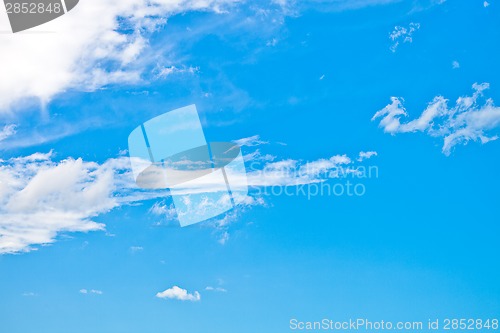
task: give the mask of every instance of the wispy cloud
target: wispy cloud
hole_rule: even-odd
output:
[[[221,245],[225,245],[229,239],[230,237],[229,233],[226,231],[224,231],[220,237],[218,241]]]
[[[11,125],[5,125],[0,131],[0,141],[3,141],[8,138],[12,136],[17,133],[16,128],[17,126],[13,124],[9,124]]]
[[[183,301],[187,301],[196,302],[201,300],[201,296],[199,292],[195,291],[194,293],[190,293],[185,289],[183,289],[177,286],[173,286],[173,287],[166,290],[162,292],[158,292],[156,295],[157,298],[166,299],[178,300]]]
[[[170,221],[175,221],[178,213],[172,203],[167,200],[170,195],[168,191],[150,191],[139,189],[134,182],[128,158],[123,156],[110,159],[102,163],[89,162],[72,158],[56,161],[54,152],[49,152],[14,158],[0,161],[0,254],[26,252],[37,249],[37,246],[55,242],[58,236],[65,233],[80,232],[105,231],[105,225],[96,219],[117,207],[153,199],[162,199],[151,207],[150,213]],[[230,183],[235,194],[239,188],[260,188],[282,186],[298,186],[302,184],[313,184],[356,172],[357,162],[345,155],[335,155],[309,162],[291,159],[279,159],[274,156],[264,157],[254,151],[258,145],[268,144],[257,136],[238,140],[250,149],[246,175],[235,176]],[[212,221],[213,225],[219,234],[218,239],[221,244],[225,244],[230,238],[227,228],[231,223],[238,220],[249,209],[256,206],[266,206],[266,201],[257,195],[250,195],[243,198],[238,206],[227,214]],[[192,194],[209,193],[226,190],[225,184],[218,184],[208,181],[191,185],[187,183],[177,186],[177,193],[188,197]],[[358,158],[366,159],[376,154],[373,152],[361,152]],[[195,210],[204,209],[193,204],[186,207]],[[216,203],[207,202],[208,199],[199,202],[205,206]],[[140,247],[135,246],[130,251],[140,251]]]
[[[358,162],[362,162],[364,160],[369,159],[374,156],[376,156],[378,155],[377,152],[373,151],[370,151],[366,152],[360,152],[357,160]]]
[[[424,132],[434,137],[442,137],[444,141],[442,149],[444,154],[449,155],[453,147],[459,144],[466,144],[470,141],[478,141],[484,144],[497,139],[498,135],[488,135],[490,131],[497,130],[500,125],[500,108],[495,106],[491,98],[486,100],[481,106],[478,99],[483,96],[483,92],[489,88],[489,83],[475,84],[472,87],[474,91],[472,96],[464,96],[457,99],[454,107],[448,108],[448,100],[441,96],[436,96],[418,118],[405,123],[400,122],[402,118],[409,116],[403,106],[403,99],[395,97],[391,98],[392,102],[374,115],[372,121],[380,118],[379,126],[386,132],[392,134],[414,132]]]
[[[221,287],[216,287],[208,286],[204,289],[207,291],[221,292],[226,293],[227,291],[226,289]]]
[[[194,74],[198,72],[199,71],[199,67],[195,67],[191,66],[187,67],[186,66],[182,67],[178,67],[173,65],[166,67],[158,67],[156,70],[156,74],[158,78],[164,78],[174,74]]]
[[[81,289],[80,288],[79,293],[84,294],[88,294],[101,295],[104,293],[100,290],[93,289],[89,290],[85,289]]]
[[[24,292],[22,295],[22,296],[27,297],[33,297],[37,296],[37,294],[33,292]]]
[[[131,246],[130,249],[131,252],[134,253],[143,251],[145,249],[141,246]]]
[[[269,142],[261,140],[259,135],[255,135],[253,136],[236,140],[232,141],[235,143],[239,146],[242,147],[246,146],[248,147],[252,147],[267,144],[269,144]]]
[[[390,50],[395,53],[400,43],[413,43],[413,34],[420,28],[420,24],[411,22],[407,27],[400,26],[396,26],[393,31],[389,35],[389,37],[393,43],[390,47]]]
[[[141,81],[141,74],[148,65],[138,58],[148,46],[148,41],[151,34],[164,24],[169,16],[191,10],[210,10],[221,13],[226,5],[230,5],[233,1],[227,0],[189,1],[175,0],[92,0],[80,2],[77,8],[63,18],[46,23],[41,29],[56,33],[32,34],[0,34],[0,43],[3,49],[9,52],[0,52],[0,70],[2,77],[0,84],[0,112],[8,109],[13,103],[33,98],[46,103],[57,94],[69,89],[76,89],[85,91],[94,90],[106,85],[116,83],[136,83]],[[0,29],[6,31],[10,28],[7,20],[1,20]]]

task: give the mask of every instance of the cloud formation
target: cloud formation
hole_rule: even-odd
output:
[[[157,298],[166,299],[170,299],[183,301],[187,301],[196,302],[201,300],[201,296],[199,292],[197,290],[193,293],[188,293],[188,291],[177,286],[173,286],[173,287],[166,290],[162,292],[158,292],[156,295]]]
[[[0,42],[3,50],[0,54],[0,70],[2,77],[0,84],[0,112],[8,110],[14,103],[34,98],[43,104],[48,102],[56,95],[69,89],[91,91],[106,85],[116,83],[135,83],[140,81],[144,63],[139,57],[148,46],[149,36],[165,23],[169,16],[191,10],[208,10],[219,12],[233,0],[89,0],[83,1],[68,14],[34,29],[30,33],[0,34]],[[0,11],[0,31],[10,31],[10,25],[5,11]],[[37,30],[41,33],[31,33]]]
[[[104,225],[93,220],[94,217],[107,212],[118,205],[118,201],[113,195],[115,184],[113,179],[115,170],[111,165],[105,163],[101,165],[91,162],[85,162],[81,159],[68,159],[58,162],[51,161],[52,153],[42,154],[38,153],[25,157],[13,158],[6,161],[0,160],[0,253],[11,253],[33,250],[35,245],[52,243],[59,232],[86,232],[104,229]]]
[[[56,241],[60,234],[78,232],[105,231],[105,225],[98,221],[99,217],[117,207],[152,199],[162,199],[151,207],[150,213],[170,221],[175,221],[178,213],[169,199],[169,191],[145,190],[138,188],[134,182],[128,157],[122,156],[110,159],[102,163],[90,162],[72,158],[57,161],[53,152],[37,153],[27,156],[0,160],[0,254],[36,251],[37,246],[50,244]],[[248,155],[246,176],[232,178],[232,189],[249,186],[254,189],[270,187],[293,186],[318,183],[358,172],[358,162],[375,155],[375,152],[361,152],[358,158],[354,160],[345,155],[335,155],[309,162],[291,159],[279,159],[275,156],[264,157],[260,154],[255,154],[256,147],[268,143],[255,136],[240,141],[253,149]],[[230,237],[226,227],[239,218],[249,209],[256,206],[265,206],[266,202],[257,192],[242,199],[237,207],[223,216],[218,217],[212,225],[220,232],[219,242],[224,245]],[[221,185],[210,182],[193,185],[187,183],[178,189],[178,193],[186,196],[188,201],[191,194],[221,192]],[[188,205],[188,209],[199,210],[216,203],[209,202],[207,195],[207,200],[200,201],[199,205]],[[134,246],[129,249],[133,252],[140,251],[142,247]]]
[[[483,96],[483,92],[489,88],[489,83],[480,84],[474,83],[472,87],[474,91],[472,96],[464,96],[457,99],[454,107],[448,108],[448,100],[441,96],[436,96],[418,118],[407,122],[401,122],[402,118],[409,116],[403,105],[403,98],[391,97],[391,103],[373,115],[372,121],[380,118],[379,127],[383,128],[384,132],[392,134],[415,132],[424,132],[431,136],[443,138],[442,152],[446,155],[450,154],[454,146],[461,144],[466,144],[470,141],[477,141],[483,144],[498,139],[498,135],[492,135],[488,133],[497,130],[500,125],[500,107],[496,107],[492,98],[488,99],[481,105],[478,100]]]
[[[391,39],[393,43],[390,47],[390,50],[395,53],[400,43],[413,43],[413,34],[420,28],[420,24],[411,22],[408,27],[399,26],[395,26],[394,30],[389,34],[389,38]]]

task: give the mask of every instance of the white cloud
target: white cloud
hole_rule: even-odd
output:
[[[444,154],[449,155],[454,146],[460,144],[466,144],[470,141],[479,141],[483,144],[497,139],[497,135],[489,136],[487,133],[500,127],[500,108],[495,106],[492,99],[487,99],[483,105],[479,105],[478,99],[483,96],[483,91],[489,88],[489,83],[478,84],[476,83],[472,86],[474,93],[470,96],[465,96],[457,99],[456,104],[453,108],[448,108],[448,100],[441,96],[436,96],[418,118],[405,123],[401,123],[401,118],[408,116],[400,98],[394,97],[391,98],[392,102],[373,116],[372,121],[376,119],[381,118],[379,126],[383,128],[385,132],[392,134],[414,132],[425,132],[434,137],[442,137],[444,141],[442,149]]]
[[[204,289],[207,291],[211,291],[220,292],[226,293],[227,291],[227,290],[221,287],[216,287],[208,286]]]
[[[79,293],[84,294],[90,294],[101,295],[104,293],[100,290],[97,290],[93,289],[89,290],[85,289],[81,289],[80,288]]]
[[[176,216],[176,212],[175,208],[173,204],[168,205],[164,202],[156,202],[151,208],[149,211],[151,214],[164,217],[168,220],[173,220]]]
[[[13,158],[6,161],[0,161],[0,253],[11,253],[34,250],[33,245],[48,244],[53,242],[59,233],[72,232],[86,232],[104,229],[104,225],[93,220],[97,216],[106,212],[119,205],[119,199],[113,195],[116,187],[114,176],[117,171],[115,167],[107,163],[101,165],[91,162],[85,162],[80,159],[68,159],[58,162],[51,161],[52,153],[47,154],[36,154],[20,158]]]
[[[177,286],[173,286],[173,287],[166,290],[162,292],[158,292],[156,295],[157,298],[168,299],[178,300],[183,301],[190,301],[194,302],[199,301],[201,300],[201,296],[199,292],[197,291],[191,294],[188,291]]]
[[[484,1],[483,5],[485,8],[489,6],[491,4],[489,2],[485,1]]]
[[[12,124],[8,125],[5,125],[3,129],[0,130],[0,142],[10,137],[15,134],[16,134],[16,125]]]
[[[144,250],[145,249],[141,246],[131,246],[130,249],[130,251],[134,253],[139,252]]]
[[[156,71],[157,71],[157,77],[160,78],[164,78],[170,75],[177,74],[181,74],[185,73],[192,74],[199,72],[199,67],[195,67],[191,66],[187,67],[179,67],[181,68],[171,65],[173,66],[165,67],[158,67]]]
[[[61,234],[76,232],[105,231],[105,225],[97,220],[102,215],[119,206],[160,198],[164,200],[154,204],[149,211],[156,216],[161,216],[170,221],[174,221],[177,214],[174,206],[165,199],[169,196],[168,191],[147,191],[139,189],[134,182],[128,158],[123,156],[98,163],[69,158],[61,161],[55,161],[55,155],[52,151],[47,153],[37,153],[27,156],[0,160],[0,254],[26,252],[37,249],[37,246],[54,243]],[[236,176],[232,179],[232,187],[235,191],[240,187],[262,188],[272,186],[294,186],[319,182],[356,172],[356,163],[345,155],[335,155],[329,158],[306,162],[298,160],[286,159],[276,161],[252,154],[255,159],[248,161],[246,177]],[[224,245],[230,237],[227,228],[232,222],[239,219],[246,209],[256,206],[266,206],[265,200],[257,196],[247,196],[235,209],[214,221],[215,229],[221,232],[219,242]],[[198,183],[194,186],[184,185],[178,188],[179,195],[188,195],[196,193],[211,193],[222,189],[208,181],[207,183]],[[265,143],[257,136],[236,141],[250,146]],[[141,247],[131,247],[130,251],[139,251]],[[363,153],[358,156],[373,155],[375,152]],[[205,208],[192,205],[189,209],[200,209]],[[205,206],[211,203],[202,201]]]
[[[377,152],[373,151],[370,151],[366,152],[360,152],[357,160],[358,162],[362,162],[364,160],[369,159],[374,156],[376,156],[378,155]]]
[[[390,47],[390,50],[395,53],[400,43],[413,43],[413,34],[420,28],[420,24],[411,22],[408,27],[396,26],[393,31],[389,34],[389,38],[391,39],[393,43]]]
[[[13,103],[33,98],[39,99],[42,103],[46,103],[56,95],[69,89],[94,90],[111,83],[135,83],[140,81],[144,63],[139,57],[148,46],[148,37],[170,16],[177,13],[193,10],[212,10],[220,13],[224,5],[233,2],[230,0],[89,0],[81,2],[69,13],[57,19],[24,33],[11,34],[7,33],[0,34],[0,42],[3,52],[0,53],[0,70],[2,77],[0,84],[0,111],[8,109]],[[10,26],[5,11],[0,11],[0,30],[9,32]]]
[[[269,144],[269,142],[260,140],[260,136],[259,135],[255,135],[253,136],[236,140],[232,141],[241,147],[245,146],[252,147],[267,144]]]
[[[458,61],[453,61],[452,63],[452,67],[453,69],[457,69],[460,68],[460,65]]]

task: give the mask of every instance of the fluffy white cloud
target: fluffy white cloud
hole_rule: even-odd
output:
[[[466,144],[470,141],[479,141],[483,144],[498,138],[496,135],[488,136],[488,132],[498,128],[500,125],[500,108],[495,106],[492,99],[487,99],[483,105],[479,105],[478,99],[483,96],[483,91],[489,88],[489,84],[485,83],[479,84],[475,83],[472,87],[475,92],[470,96],[464,96],[457,99],[456,104],[453,108],[448,108],[448,100],[441,96],[436,96],[428,105],[418,118],[405,123],[400,122],[402,118],[408,115],[402,103],[402,99],[395,97],[391,98],[392,102],[373,116],[372,121],[381,118],[379,125],[386,132],[391,134],[413,132],[425,132],[434,137],[443,137],[444,142],[442,149],[444,154],[449,155],[454,146],[460,144]]]
[[[33,245],[48,244],[54,241],[58,233],[65,232],[86,232],[104,229],[104,225],[93,220],[97,216],[107,212],[120,204],[119,199],[113,195],[117,184],[114,178],[117,171],[116,163],[105,163],[101,165],[91,162],[85,162],[80,159],[69,159],[58,162],[51,161],[52,153],[44,154],[38,153],[30,156],[0,161],[0,253],[12,253],[22,251],[29,251],[34,249]]]
[[[57,94],[69,89],[94,90],[110,83],[132,83],[140,81],[144,62],[139,58],[148,44],[149,35],[153,32],[173,14],[191,10],[212,10],[220,13],[222,7],[234,0],[84,0],[64,16],[24,33],[11,34],[7,33],[0,34],[0,44],[2,48],[0,55],[0,70],[2,77],[0,84],[0,111],[6,110],[15,102],[37,97],[44,104]],[[10,25],[5,11],[0,11],[0,31],[10,31]]]
[[[411,22],[408,27],[396,26],[393,31],[389,34],[389,38],[391,39],[393,43],[390,48],[391,52],[396,52],[397,48],[400,43],[413,43],[413,34],[420,28],[420,24]]]
[[[188,293],[188,291],[177,286],[173,286],[173,287],[166,290],[162,292],[158,292],[156,295],[157,298],[168,299],[178,300],[183,301],[190,301],[194,302],[199,301],[201,300],[201,296],[199,292],[197,290],[193,293]]]

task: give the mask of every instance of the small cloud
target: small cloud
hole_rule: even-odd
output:
[[[90,294],[101,295],[104,293],[100,290],[97,290],[93,289],[89,290],[85,289],[81,289],[80,288],[79,293],[84,294]]]
[[[420,28],[420,24],[411,22],[408,27],[399,26],[395,26],[394,30],[389,34],[389,38],[393,41],[393,43],[390,48],[391,52],[396,52],[398,46],[402,43],[413,43],[413,34]]]
[[[370,159],[371,157],[379,155],[374,151],[369,151],[367,152],[360,152],[357,161],[361,162],[362,161],[366,159]]]
[[[485,1],[484,1],[483,5],[485,8],[489,6],[491,4],[489,2]]]
[[[22,296],[27,297],[32,297],[37,296],[37,294],[33,292],[26,292],[22,294]]]
[[[140,246],[131,246],[130,249],[131,252],[134,253],[139,252],[144,250],[144,248]]]
[[[16,131],[17,125],[13,124],[9,124],[11,125],[5,125],[0,131],[0,141],[4,141],[6,139],[17,133],[17,129]]]
[[[325,74],[324,74],[320,76],[319,80],[323,80],[325,78]]]
[[[172,205],[167,205],[163,202],[157,202],[150,208],[149,213],[150,213],[154,215],[162,216],[166,216],[167,218],[171,218],[175,217],[175,207]]]
[[[196,291],[192,294],[188,293],[188,291],[177,286],[173,286],[173,287],[166,290],[162,292],[158,292],[156,295],[157,298],[166,299],[170,299],[184,301],[189,301],[196,302],[201,300],[201,296],[198,291]]]
[[[262,145],[267,144],[269,144],[269,142],[260,140],[260,136],[259,135],[255,135],[250,137],[240,139],[238,140],[234,140],[233,142],[240,146],[246,146],[250,147]]]
[[[207,291],[221,292],[226,293],[227,291],[227,290],[221,287],[216,287],[208,286],[204,289]]]
[[[458,61],[453,61],[452,63],[452,67],[453,69],[457,69],[460,68],[460,65]]]
[[[170,66],[168,67],[157,67],[156,72],[156,77],[159,78],[164,78],[171,75],[176,74],[185,74],[185,73],[193,75],[199,72],[199,67],[195,67],[191,66],[187,67],[182,67]]]

